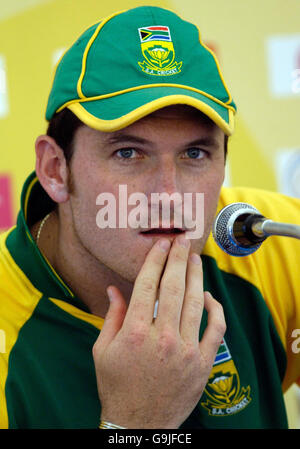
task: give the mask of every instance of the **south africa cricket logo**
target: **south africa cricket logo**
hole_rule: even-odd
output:
[[[139,65],[145,73],[159,76],[168,76],[180,73],[182,65],[182,62],[175,62],[175,52],[170,32],[169,27],[165,26],[150,26],[138,29],[141,45],[141,49],[145,60],[142,62],[138,62]]]
[[[241,385],[239,375],[224,338],[219,349],[207,384],[201,399],[201,404],[203,408],[205,408],[210,416],[228,416],[239,412],[245,408],[251,402],[251,398],[250,394],[251,390],[249,385],[245,387]]]

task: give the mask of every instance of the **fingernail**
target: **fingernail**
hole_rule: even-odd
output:
[[[111,289],[110,288],[109,286],[107,289],[107,293],[109,301],[112,301],[113,299],[113,294]]]
[[[194,253],[193,253],[190,258],[193,263],[197,265],[200,265],[201,261],[200,256],[198,254]]]
[[[164,252],[167,252],[170,248],[170,241],[167,239],[163,239],[159,241],[159,245],[160,249]]]
[[[183,236],[179,236],[178,239],[178,243],[182,246],[186,248],[188,247],[190,243],[189,238],[188,240],[185,236],[181,235]]]

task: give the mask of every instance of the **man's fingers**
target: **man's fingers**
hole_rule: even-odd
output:
[[[186,285],[186,279],[187,263],[190,246],[190,242],[183,234],[175,239],[171,249],[163,276],[160,283],[160,293],[158,309],[158,314],[155,322],[155,326],[160,327],[165,327],[167,325],[175,330],[179,333],[179,329],[182,307]]]
[[[200,351],[204,355],[206,359],[209,364],[213,364],[215,357],[220,345],[226,330],[226,324],[222,305],[212,297],[212,295],[208,292],[204,292],[204,306],[208,313],[208,319],[207,326],[205,330],[202,338],[199,344]]]
[[[99,350],[104,350],[110,343],[114,338],[121,328],[127,311],[127,306],[124,298],[118,289],[114,286],[110,286],[107,290],[110,301],[109,309],[106,315],[103,327],[93,349],[93,353]]]
[[[151,324],[153,319],[154,307],[156,299],[160,280],[169,252],[171,243],[168,239],[164,238],[155,243],[155,244],[149,252],[143,265],[136,279],[124,325],[127,321],[138,322],[141,320],[146,324]]]
[[[200,256],[193,252],[189,257],[188,261],[186,281],[186,288],[180,324],[180,333],[183,340],[197,344],[199,339],[199,332],[203,309],[204,302],[203,285],[203,281],[202,262]]]

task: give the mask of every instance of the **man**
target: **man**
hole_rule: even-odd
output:
[[[154,7],[142,7],[113,15],[89,28],[65,54],[58,65],[47,107],[48,132],[36,140],[36,170],[25,183],[17,227],[1,237],[1,326],[6,336],[6,352],[1,354],[0,427],[21,428],[98,428],[122,428],[270,428],[287,426],[282,391],[300,379],[299,357],[292,349],[291,331],[300,328],[298,242],[279,238],[266,242],[258,252],[248,257],[236,259],[225,254],[212,242],[210,232],[217,208],[236,201],[249,202],[275,221],[299,222],[299,201],[276,194],[247,189],[222,189],[228,136],[233,133],[235,106],[214,55],[203,43],[197,28],[169,11]],[[120,186],[126,186],[128,196],[142,193],[148,202],[139,214],[149,212],[154,202],[152,194],[204,194],[203,234],[192,239],[185,221],[179,226],[162,218],[167,203],[164,198],[159,207],[159,221],[153,225],[148,214],[145,227],[137,218],[134,226],[129,225],[134,202],[116,209],[117,226],[104,227],[100,212],[101,193],[121,204]],[[192,203],[188,212],[197,213],[197,204]],[[118,43],[117,34],[123,36],[121,48]]]

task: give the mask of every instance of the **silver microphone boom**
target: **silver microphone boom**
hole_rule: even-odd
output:
[[[300,226],[282,223],[278,223],[266,218],[254,207],[246,203],[232,203],[222,209],[217,216],[214,222],[212,231],[214,239],[220,248],[227,253],[234,256],[245,256],[251,254],[257,250],[265,239],[272,235],[288,236],[300,239]]]

